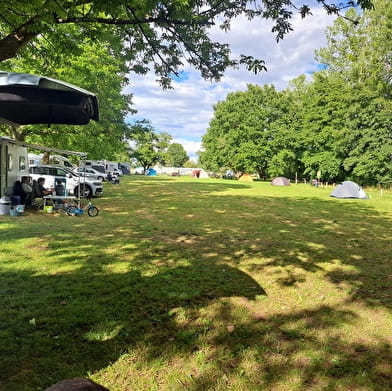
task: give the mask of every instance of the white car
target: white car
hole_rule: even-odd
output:
[[[91,178],[96,180],[103,181],[105,180],[105,175],[101,172],[89,167],[77,167],[72,171],[78,175],[82,176],[86,176],[87,178]]]
[[[68,194],[78,196],[80,194],[87,197],[96,196],[103,194],[103,186],[101,181],[88,179],[80,176],[68,169],[63,167],[47,165],[35,165],[29,167],[29,175],[34,181],[41,177],[45,178],[45,182],[44,186],[47,188],[54,188],[56,183],[59,179],[63,183]]]

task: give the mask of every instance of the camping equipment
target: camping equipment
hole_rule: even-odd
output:
[[[289,186],[291,185],[290,180],[285,177],[276,177],[271,183],[271,185],[278,186]]]
[[[367,195],[366,194],[359,185],[354,182],[350,181],[345,181],[335,187],[335,189],[331,192],[330,196],[338,198],[351,198],[368,199]]]
[[[10,212],[11,202],[10,198],[6,196],[4,196],[0,198],[0,215],[9,215]]]

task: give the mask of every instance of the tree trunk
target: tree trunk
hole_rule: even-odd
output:
[[[33,22],[31,21],[16,29],[10,34],[0,39],[0,63],[8,59],[16,57],[16,56],[21,49],[34,38],[38,35],[38,32],[34,32],[27,30]]]

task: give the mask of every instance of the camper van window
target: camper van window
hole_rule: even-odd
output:
[[[49,168],[45,167],[44,167],[36,166],[38,167],[34,167],[30,168],[31,172],[31,173],[41,175],[49,175]]]
[[[26,169],[26,160],[25,156],[20,156],[19,159],[19,171],[25,171]]]
[[[66,172],[60,168],[51,168],[50,171],[50,175],[56,176],[60,176],[64,177],[66,176]]]
[[[12,171],[13,167],[13,155],[9,153],[8,156],[8,171]]]

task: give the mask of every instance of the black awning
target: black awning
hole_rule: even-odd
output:
[[[0,122],[12,123],[20,125],[31,124],[59,124],[82,125],[88,124],[91,119],[98,121],[98,102],[96,97],[93,93],[70,84],[57,80],[29,74],[0,72]]]

